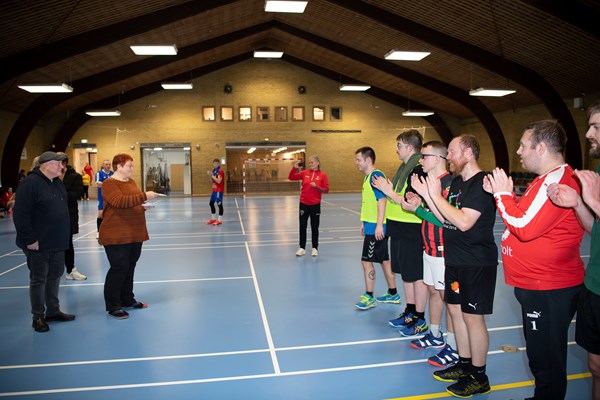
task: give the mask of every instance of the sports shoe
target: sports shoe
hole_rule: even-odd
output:
[[[397,304],[401,303],[401,299],[399,294],[397,292],[395,295],[391,295],[388,290],[386,293],[380,297],[376,297],[376,301],[382,303],[392,303]]]
[[[147,308],[148,306],[148,304],[137,301],[127,306],[124,307],[126,308],[143,309]]]
[[[215,224],[213,223],[217,220],[211,219],[207,221],[206,224],[210,225]]]
[[[307,253],[306,252],[304,248],[300,248],[295,252],[296,256],[303,256]]]
[[[458,362],[459,356],[456,350],[451,347],[450,345],[446,344],[441,351],[437,354],[433,356],[428,358],[428,363],[434,366],[439,367],[446,367],[454,365]]]
[[[406,310],[401,314],[400,314],[398,318],[390,320],[389,321],[389,325],[395,328],[399,328],[405,326],[412,321],[413,314],[409,312],[408,314]]]
[[[214,225],[222,225],[222,221],[220,220],[213,220],[215,221],[211,224]]]
[[[88,277],[84,275],[79,272],[76,267],[74,267],[71,273],[67,273],[66,275],[66,279],[69,280],[75,280],[80,281],[88,279],[86,278]]]
[[[425,320],[418,318],[413,317],[412,321],[405,326],[400,329],[399,333],[403,336],[415,336],[427,331],[429,328]]]
[[[432,376],[437,380],[444,382],[451,382],[459,380],[460,378],[468,376],[466,372],[462,368],[458,363],[454,365],[449,367],[443,370],[435,371]]]
[[[59,313],[49,316],[48,315],[44,318],[46,322],[66,322],[75,320],[76,316],[72,314],[65,313],[61,311],[57,312]]]
[[[116,319],[125,319],[129,318],[129,313],[128,313],[122,309],[119,309],[111,311],[110,310],[109,315],[112,317]]]
[[[361,295],[360,299],[359,300],[355,305],[358,309],[365,310],[375,307],[377,304],[375,300],[369,295],[365,293],[365,294]]]
[[[422,350],[429,348],[444,348],[445,344],[443,335],[440,331],[440,337],[435,337],[430,331],[421,338],[410,341],[410,346],[416,349]]]
[[[473,375],[468,375],[463,377],[462,377],[455,383],[447,387],[446,391],[450,394],[457,397],[464,398],[469,398],[476,394],[488,394],[491,390],[487,376],[483,382],[478,381]]]
[[[311,256],[314,257],[318,256],[318,250],[315,248],[313,248],[311,252]]]

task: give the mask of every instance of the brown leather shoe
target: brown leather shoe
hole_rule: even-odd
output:
[[[49,327],[45,320],[42,318],[33,319],[33,321],[32,326],[36,332],[45,332],[49,331]]]

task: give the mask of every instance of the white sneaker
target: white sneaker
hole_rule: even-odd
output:
[[[301,248],[300,248],[295,252],[296,256],[304,256],[306,253],[305,249]]]
[[[88,279],[86,278],[88,277],[82,274],[74,267],[71,273],[66,274],[66,279],[69,280],[75,280],[80,281]]]
[[[315,248],[313,248],[311,253],[312,257],[314,257],[318,256],[318,250]]]

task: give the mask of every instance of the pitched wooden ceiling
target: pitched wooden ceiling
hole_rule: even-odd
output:
[[[256,48],[268,47],[285,52],[284,60],[333,78],[342,77],[370,84],[372,93],[404,107],[408,101],[457,118],[479,118],[492,139],[503,145],[502,133],[492,113],[541,103],[547,107],[551,115],[562,122],[570,135],[572,163],[577,165],[581,158],[576,130],[564,99],[600,91],[600,74],[596,54],[600,46],[598,24],[600,1],[488,0],[427,0],[411,1],[389,0],[310,0],[304,14],[264,13],[264,0],[215,0],[211,1],[157,0],[108,1],[104,0],[4,0],[0,5],[3,22],[0,32],[0,108],[22,115],[11,131],[7,145],[19,147],[38,120],[59,113],[75,114],[89,106],[112,102],[119,93],[129,94],[131,99],[160,90],[160,81],[199,75],[248,59]],[[75,90],[69,95],[34,95],[17,88],[17,84],[27,82],[70,82]],[[173,57],[138,57],[130,50],[129,44],[176,43],[180,53]],[[430,56],[419,62],[390,62],[382,58],[391,48],[432,52]],[[515,88],[518,93],[502,98],[474,98],[467,95],[468,90],[477,86]],[[5,167],[4,153],[2,165],[3,179]],[[71,130],[78,126],[73,120]]]

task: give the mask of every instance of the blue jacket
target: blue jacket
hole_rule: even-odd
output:
[[[39,241],[39,251],[63,251],[69,248],[70,221],[67,203],[67,194],[63,182],[58,178],[50,180],[37,168],[21,182],[17,188],[15,205],[13,211],[13,219],[17,233],[16,240],[16,245],[25,250],[26,246]]]

